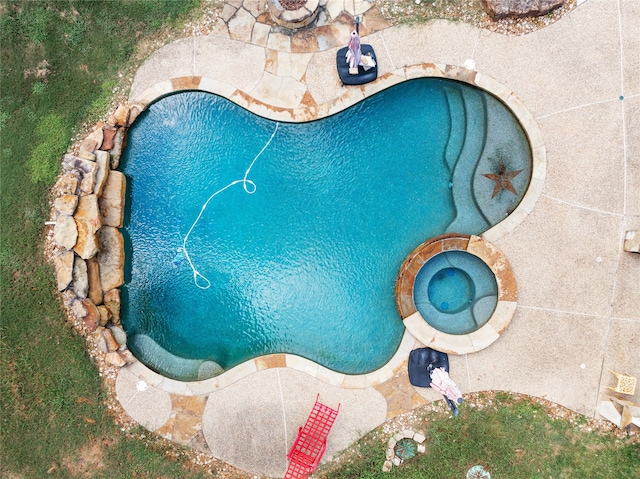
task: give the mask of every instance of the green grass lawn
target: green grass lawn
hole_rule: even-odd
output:
[[[398,430],[385,432],[380,428],[368,434],[335,465],[329,465],[319,471],[322,478],[329,479],[418,478],[463,479],[470,467],[481,464],[495,479],[590,478],[613,479],[636,479],[640,477],[640,444],[637,438],[624,433],[618,438],[613,433],[595,430],[592,423],[583,416],[571,414],[571,420],[555,418],[546,407],[528,399],[499,392],[494,394],[479,394],[479,400],[469,402],[486,405],[482,407],[463,404],[458,418],[453,418],[446,406],[417,410],[414,415],[412,430],[425,433],[426,453],[417,455],[386,474],[381,471],[385,458],[387,440]]]
[[[0,86],[0,149],[1,241],[0,245],[1,351],[0,392],[2,455],[0,463],[3,478],[82,477],[86,469],[94,477],[199,477],[187,471],[176,461],[165,459],[165,451],[124,436],[101,404],[104,394],[98,372],[86,351],[83,339],[67,324],[55,294],[54,268],[44,260],[43,247],[49,210],[47,192],[57,174],[61,158],[82,122],[103,116],[113,95],[112,90],[118,82],[118,72],[130,59],[138,42],[160,28],[177,21],[198,5],[199,1],[122,0],[118,1],[2,1],[0,8],[1,81]]]

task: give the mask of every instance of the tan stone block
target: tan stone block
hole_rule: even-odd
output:
[[[108,308],[104,305],[99,305],[101,306],[97,306],[100,317],[99,324],[104,327],[112,317],[111,313]]]
[[[95,150],[101,146],[103,141],[103,126],[100,122],[95,129],[88,135],[83,142],[83,144],[87,144],[88,148],[85,148],[86,151],[93,153],[95,152]]]
[[[95,153],[87,151],[81,147],[77,155],[78,157],[79,158],[90,161],[94,162],[96,157],[95,158]]]
[[[106,362],[114,366],[118,367],[122,367],[127,363],[117,351],[109,351],[105,356],[105,358]]]
[[[83,259],[87,259],[95,255],[98,251],[98,239],[96,234],[102,225],[97,196],[94,194],[80,197],[74,217],[78,232],[78,238],[74,248],[77,254]]]
[[[142,104],[137,103],[129,105],[129,114],[128,121],[126,126],[127,128],[131,126],[135,121],[138,117],[143,110],[144,112],[145,106]]]
[[[111,157],[110,162],[110,166],[113,171],[118,168],[121,156],[124,149],[126,145],[126,133],[123,127],[117,130],[115,135],[113,139],[113,147],[109,151]]]
[[[96,348],[100,351],[105,353],[108,352],[106,342],[102,333],[103,327],[99,326],[92,334],[91,332],[90,338]]]
[[[103,291],[108,291],[118,287],[124,284],[124,241],[121,233],[116,227],[106,226],[100,230],[99,237],[99,250],[97,254],[97,259],[100,266],[100,277]]]
[[[272,368],[281,368],[286,367],[286,354],[273,354],[272,355],[262,356],[254,360],[258,370],[262,370]]]
[[[183,415],[177,414],[172,436],[172,441],[182,445],[186,445],[202,430],[202,417],[197,417],[189,415]]]
[[[104,293],[104,305],[110,313],[110,318],[113,324],[120,324],[121,320],[121,293],[119,289],[113,289]]]
[[[171,84],[174,91],[191,90],[198,89],[201,81],[202,76],[188,76],[184,77],[175,78],[171,79]]]
[[[118,352],[124,361],[128,364],[132,364],[136,362],[137,362],[137,360],[130,350],[127,349],[125,350],[118,351]]]
[[[96,173],[96,180],[94,189],[93,193],[99,197],[101,196],[105,184],[110,170],[110,156],[108,152],[100,150],[95,152],[97,168]]]
[[[103,224],[108,226],[123,227],[124,211],[124,204],[126,188],[126,178],[121,172],[113,170],[109,174],[106,180],[99,203],[100,211]]]
[[[88,276],[86,262],[81,258],[77,256],[74,256],[74,261],[72,273],[72,288],[79,299],[80,298],[86,298],[88,294]]]
[[[205,396],[190,396],[171,394],[172,404],[172,411],[177,414],[184,415],[189,415],[201,418],[204,411],[206,400]]]
[[[92,194],[95,186],[95,178],[97,167],[95,161],[93,161],[77,157],[73,155],[68,154],[64,156],[63,167],[66,171],[76,171],[80,174],[78,175],[80,191],[85,194],[88,195]],[[72,194],[76,192],[73,190]]]
[[[78,229],[73,217],[66,215],[60,215],[58,218],[54,227],[54,243],[66,250],[72,249],[76,244],[78,236]]]
[[[112,352],[117,351],[120,345],[119,344],[115,338],[110,330],[111,329],[105,329],[101,332],[106,342],[107,347],[108,351]]]
[[[87,260],[88,289],[88,296],[95,305],[101,305],[103,302],[103,292],[100,279],[99,266],[98,260],[94,257]]]
[[[640,253],[640,231],[627,231],[625,234],[624,251],[631,252]]]
[[[65,194],[55,199],[54,204],[54,208],[60,213],[64,215],[72,215],[75,211],[78,204],[78,196],[69,194]]]
[[[129,116],[129,107],[124,105],[120,105],[114,113],[115,121],[116,119],[115,125],[122,127],[126,126],[128,124]]]
[[[89,331],[95,331],[99,325],[99,321],[100,315],[95,305],[91,300],[87,299],[82,299],[81,301],[87,312],[85,316],[82,319],[84,324]]]
[[[56,272],[57,283],[57,287],[59,291],[65,290],[71,282],[73,278],[73,267],[75,254],[71,251],[66,251],[54,257],[54,264]]]
[[[80,183],[80,175],[76,172],[70,172],[60,177],[56,184],[56,189],[62,194],[68,194],[72,195],[76,194]]]

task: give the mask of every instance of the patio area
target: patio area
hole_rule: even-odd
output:
[[[497,81],[521,100],[541,130],[546,156],[546,174],[537,203],[514,229],[489,240],[509,259],[518,287],[518,303],[511,323],[494,345],[475,353],[449,356],[452,378],[464,393],[487,390],[504,390],[545,398],[588,416],[596,416],[599,402],[607,397],[616,380],[608,369],[640,377],[640,255],[623,251],[625,231],[640,230],[640,134],[640,2],[633,0],[586,0],[557,23],[525,36],[505,36],[458,23],[437,20],[421,26],[390,26],[368,1],[324,1],[315,23],[292,35],[273,25],[258,1],[228,2],[211,34],[180,39],[159,49],[137,70],[129,100],[146,104],[169,92],[197,88],[215,92],[262,116],[283,121],[301,121],[324,117],[350,106],[388,86],[409,79],[417,69],[452,67],[460,74],[478,74]],[[410,350],[424,346],[407,332],[387,376],[365,382],[321,373],[290,355],[276,355],[255,361],[211,387],[162,378],[137,362],[120,370],[115,384],[118,399],[131,418],[163,437],[208,453],[251,474],[282,477],[288,464],[285,457],[319,392],[323,403],[341,407],[327,445],[325,461],[386,420],[442,397],[431,389],[415,388],[409,382],[406,365]],[[362,18],[361,37],[377,52],[379,79],[362,87],[341,85],[335,67],[336,50],[346,45],[356,14]],[[629,399],[640,404],[640,388]],[[462,67],[474,64],[474,72]]]

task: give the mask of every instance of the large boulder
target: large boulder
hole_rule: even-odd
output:
[[[122,227],[124,216],[124,206],[126,187],[126,179],[124,174],[113,169],[110,173],[99,201],[100,210],[102,215],[102,223],[107,226]]]
[[[96,179],[94,188],[93,193],[100,197],[102,194],[104,186],[107,180],[110,169],[109,167],[110,157],[109,153],[105,151],[100,150],[96,150],[95,154],[97,167],[96,175]]]
[[[64,291],[69,285],[73,279],[74,253],[73,251],[66,251],[54,257],[54,264],[56,272],[57,282],[57,287],[59,291]]]
[[[112,317],[111,313],[105,305],[101,305],[97,306],[100,316],[100,320],[99,322],[100,326],[106,326],[109,321],[110,321]]]
[[[106,226],[100,230],[99,237],[99,250],[97,255],[100,271],[100,278],[103,291],[109,291],[124,284],[124,241],[121,233],[116,227]],[[109,307],[106,303],[106,296],[105,299],[105,304]]]
[[[123,127],[127,125],[129,121],[130,108],[125,105],[120,105],[114,113],[115,123],[117,127]]]
[[[94,256],[98,251],[98,238],[97,233],[100,229],[102,224],[97,195],[92,195],[94,194],[80,197],[74,217],[77,226],[78,236],[74,249],[81,258],[86,259]]]
[[[131,104],[130,107],[129,115],[127,124],[127,128],[131,126],[135,121],[142,111],[144,111],[144,105],[140,104]]]
[[[103,301],[103,291],[102,289],[99,271],[99,264],[96,258],[94,257],[86,260],[87,266],[88,281],[89,287],[88,292],[88,296],[95,305],[101,305]]]
[[[81,175],[80,188],[81,192],[88,195],[93,193],[95,187],[95,183],[97,168],[97,164],[93,161],[77,157],[73,155],[66,154],[63,161],[63,166],[66,171],[76,171]]]
[[[78,236],[78,229],[73,217],[68,215],[60,215],[58,218],[54,227],[54,243],[66,250],[72,249],[76,244]]]
[[[103,142],[100,148],[101,150],[108,151],[112,149],[114,144],[113,145],[113,140],[117,132],[117,130],[114,126],[110,125],[105,125],[103,132]]]
[[[81,179],[81,174],[77,171],[73,170],[66,173],[59,178],[55,186],[58,191],[62,194],[76,195]]]
[[[73,215],[77,206],[78,202],[78,196],[71,194],[65,194],[55,199],[54,203],[54,207],[60,214],[69,215]]]
[[[72,276],[73,285],[73,289],[77,297],[81,299],[87,298],[89,286],[87,269],[86,262],[81,258],[76,256],[74,262]]]
[[[87,312],[85,316],[81,319],[89,331],[94,331],[98,328],[99,324],[100,315],[98,310],[91,300],[87,299],[81,299],[82,304]]]
[[[116,351],[110,351],[112,352],[108,352],[105,356],[105,361],[109,364],[116,367],[120,368],[127,364],[126,360]]]
[[[118,168],[121,156],[126,144],[126,133],[123,127],[117,130],[117,131],[113,139],[113,147],[109,151],[111,156],[111,160],[110,165],[113,170]]]
[[[113,336],[119,345],[119,349],[126,347],[127,343],[127,335],[123,328],[119,325],[113,325],[110,329]]]
[[[566,0],[480,0],[480,2],[487,13],[492,19],[497,20],[509,17],[518,18],[539,16],[544,15],[553,10],[562,6]]]
[[[88,152],[92,153],[96,152],[94,151],[101,146],[103,141],[103,124],[99,123],[96,127],[81,143],[80,148]]]
[[[116,288],[105,293],[104,296],[104,305],[107,309],[109,314],[109,319],[111,320],[112,324],[117,325],[121,323],[121,294],[120,290]]]

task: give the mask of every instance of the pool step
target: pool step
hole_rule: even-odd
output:
[[[444,155],[445,157],[445,162],[449,167],[449,171],[453,172],[463,147],[466,134],[466,123],[464,101],[459,87],[445,87],[446,98],[448,103],[450,116],[451,128]]]
[[[473,192],[473,181],[478,162],[484,150],[486,138],[487,118],[486,106],[483,93],[472,89],[465,89],[460,91],[464,100],[465,122],[465,130],[464,143],[453,172],[452,179],[452,193],[456,211],[456,217],[447,229],[447,232],[456,232],[470,234],[478,234],[488,229],[489,225],[477,204]]]

